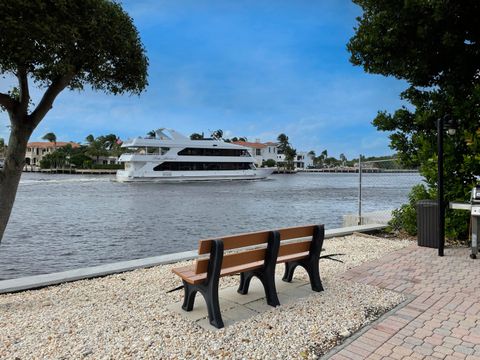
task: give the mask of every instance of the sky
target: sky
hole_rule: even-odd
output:
[[[246,137],[251,141],[274,141],[280,133],[285,133],[297,151],[328,151],[329,155],[345,154],[349,158],[363,154],[369,156],[392,154],[387,134],[376,130],[370,123],[379,110],[393,111],[403,104],[398,95],[407,85],[400,80],[365,73],[361,67],[354,67],[350,62],[346,44],[353,35],[357,16],[362,15],[359,7],[346,0],[258,0],[246,1],[180,0],[174,1],[152,0],[124,0],[122,4],[138,29],[149,59],[148,88],[139,96],[124,95],[116,96],[90,90],[61,92],[53,107],[31,137],[31,141],[39,141],[46,132],[55,132],[58,141],[83,141],[87,135],[117,134],[122,139],[144,135],[151,130],[163,127],[172,128],[186,135],[222,129],[226,137]],[[8,138],[8,116],[0,111],[0,137]],[[6,91],[13,79],[0,77],[0,92]],[[43,89],[32,89],[34,101],[41,96]]]

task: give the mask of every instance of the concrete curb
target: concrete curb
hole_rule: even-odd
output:
[[[85,279],[105,276],[129,271],[141,268],[147,268],[172,263],[194,259],[198,256],[198,252],[194,250],[169,254],[153,257],[119,262],[97,266],[77,269],[54,273],[31,276],[0,281],[0,294],[36,289],[48,286]],[[326,230],[325,234],[325,238],[329,238],[349,235],[355,232],[370,232],[384,229],[387,225],[377,224],[364,225],[348,227],[336,229]]]

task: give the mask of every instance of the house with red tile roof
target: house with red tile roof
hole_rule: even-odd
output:
[[[71,142],[29,142],[27,145],[27,150],[25,158],[26,164],[34,166],[39,166],[40,162],[43,158],[46,155],[53,152],[57,149],[64,147],[70,144],[74,148],[80,147],[79,143]]]
[[[240,141],[236,141],[232,143],[243,146],[248,148],[251,155],[255,160],[256,166],[261,166],[264,161],[271,159],[277,161],[277,148],[278,144],[272,142],[262,143],[258,140],[254,142]]]

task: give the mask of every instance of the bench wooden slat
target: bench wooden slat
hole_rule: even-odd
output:
[[[313,236],[314,229],[316,225],[305,225],[307,226],[302,226],[285,228],[278,230],[280,234],[280,239],[281,241],[290,239],[306,237],[311,236]]]
[[[194,270],[194,265],[185,267],[172,269],[173,272],[179,276],[184,280],[189,283],[194,285],[203,282],[207,279],[207,272],[196,274]],[[221,271],[220,276],[226,276],[234,274],[252,270],[262,267],[265,261],[261,261],[224,268]]]
[[[287,255],[291,255],[291,254],[307,252],[310,250],[311,242],[312,241],[301,241],[303,242],[298,242],[281,245],[279,250],[278,257],[281,257]]]
[[[228,250],[267,243],[270,235],[270,231],[261,231],[257,232],[221,237],[218,237],[223,240],[224,250]],[[198,254],[200,255],[210,253],[211,245],[214,239],[205,239],[199,241],[199,249]]]
[[[259,261],[264,261],[266,252],[266,249],[255,249],[232,254],[228,254],[223,256],[222,269],[234,267],[242,264],[246,264],[253,263]],[[197,274],[207,272],[208,267],[209,259],[201,259],[196,261],[195,272]]]
[[[309,251],[305,252],[299,253],[296,253],[288,255],[280,256],[277,259],[277,263],[281,263],[293,261],[307,258],[309,254]]]

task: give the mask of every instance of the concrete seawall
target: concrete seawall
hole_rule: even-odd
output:
[[[133,270],[141,268],[153,267],[159,265],[172,263],[189,260],[196,258],[198,254],[196,250],[187,251],[140,259],[126,261],[84,268],[77,269],[54,273],[24,277],[20,278],[0,281],[0,294],[36,289],[48,286],[85,279],[94,278]],[[336,229],[326,230],[325,235],[325,239],[349,235],[355,232],[370,232],[384,229],[386,226],[382,224],[370,224],[364,225],[347,227]]]

